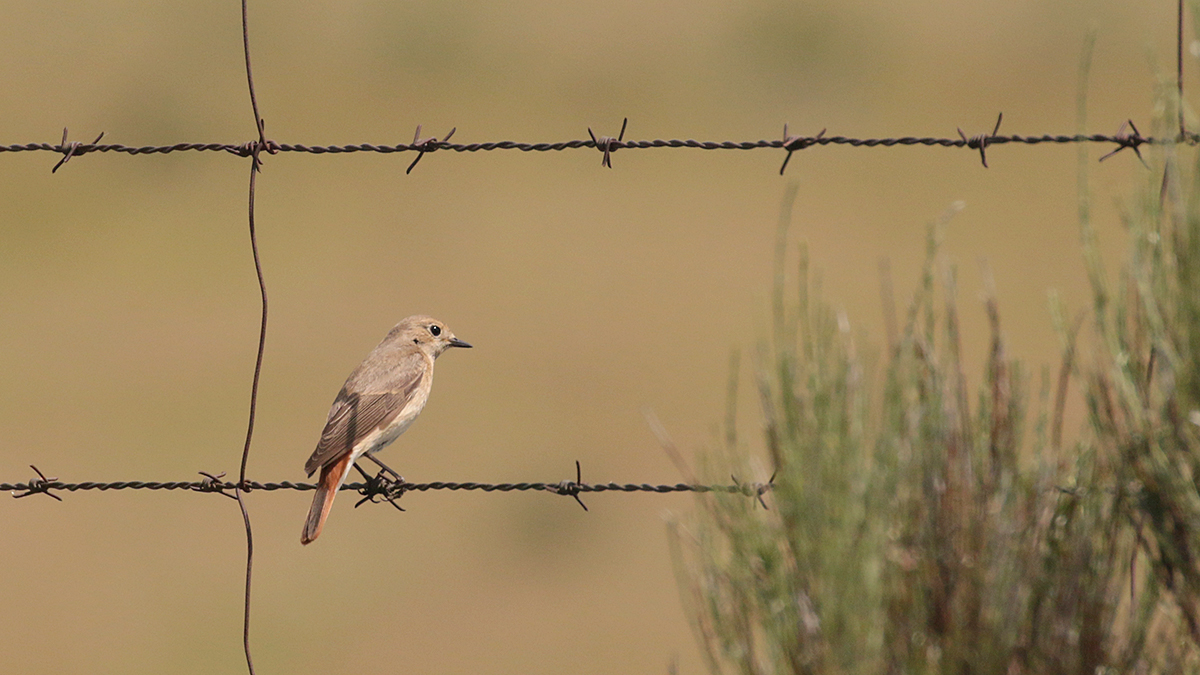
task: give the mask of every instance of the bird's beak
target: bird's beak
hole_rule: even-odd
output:
[[[472,348],[472,345],[456,337],[452,337],[448,343],[449,346],[453,347],[468,348]]]

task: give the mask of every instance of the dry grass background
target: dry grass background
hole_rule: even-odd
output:
[[[678,481],[638,410],[651,406],[685,449],[710,444],[722,413],[728,351],[767,336],[775,217],[785,184],[798,182],[797,222],[830,298],[858,325],[879,334],[877,261],[889,256],[903,301],[922,262],[925,225],[957,199],[966,202],[942,249],[963,264],[960,294],[966,351],[981,356],[988,338],[973,261],[985,255],[995,273],[1010,353],[1035,368],[1058,359],[1045,293],[1056,287],[1072,309],[1088,304],[1075,215],[1075,149],[998,147],[983,170],[972,152],[937,149],[814,148],[794,157],[785,180],[776,175],[782,152],[618,151],[612,171],[599,169],[600,153],[432,155],[407,177],[408,156],[269,156],[259,184],[259,230],[272,308],[251,477],[298,480],[341,380],[396,320],[417,311],[437,315],[478,348],[443,358],[430,407],[383,458],[413,480],[561,480],[581,461],[586,481]],[[1087,126],[1098,133],[1150,117],[1154,78],[1173,63],[1173,3],[863,3],[410,3],[253,1],[250,12],[256,78],[269,138],[295,143],[406,142],[418,122],[436,136],[457,125],[455,140],[560,140],[616,131],[630,117],[629,138],[763,139],[782,130],[864,136],[982,134],[1002,109],[1008,133],[1073,133],[1078,55],[1088,29],[1098,29]],[[220,154],[79,157],[52,177],[53,155],[29,152],[0,157],[0,477],[25,480],[30,462],[65,480],[188,479],[198,471],[237,470],[259,311],[245,227],[246,161]],[[662,672],[674,657],[685,674],[703,667],[677,596],[660,513],[691,507],[681,496],[592,496],[587,514],[569,500],[540,495],[429,494],[406,497],[407,514],[340,503],[322,540],[303,550],[297,541],[309,494],[251,494],[257,544],[254,639],[259,672],[345,672],[397,667],[419,672]],[[36,498],[3,504],[0,655],[27,671],[239,673],[242,534],[236,507],[222,497],[143,492]],[[2,3],[0,7],[0,143],[55,142],[66,124],[74,137],[137,145],[188,141],[238,142],[252,138],[235,2]],[[1123,194],[1142,167],[1126,154],[1094,167],[1097,195]],[[1096,224],[1111,256],[1120,242],[1110,199],[1097,199]]]

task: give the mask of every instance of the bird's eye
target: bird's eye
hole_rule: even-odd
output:
[[[440,327],[436,325],[432,325],[428,327],[431,334],[435,337],[439,336],[442,332]]]

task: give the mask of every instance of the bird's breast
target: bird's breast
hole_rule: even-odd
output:
[[[373,448],[368,452],[374,452],[395,441],[415,420],[426,405],[431,387],[431,377],[426,374],[395,418],[385,427],[381,429],[373,444]]]

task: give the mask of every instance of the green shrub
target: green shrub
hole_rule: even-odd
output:
[[[1042,372],[1028,425],[1031,381],[1020,364],[1006,357],[998,301],[990,292],[983,306],[991,325],[991,346],[978,392],[968,392],[960,350],[954,268],[940,260],[937,247],[949,216],[929,227],[927,258],[912,303],[874,365],[843,317],[823,300],[802,248],[798,289],[783,288],[784,245],[791,198],[786,199],[777,254],[773,337],[756,354],[754,370],[764,421],[765,470],[756,470],[734,427],[738,361],[734,359],[724,443],[701,456],[704,478],[776,474],[767,509],[740,495],[700,495],[697,517],[672,524],[674,551],[681,586],[712,673],[1005,673],[1200,672],[1200,310],[1200,170],[1180,168],[1181,145],[1150,153],[1146,184],[1123,211],[1128,237],[1126,262],[1112,290],[1099,258],[1087,208],[1080,208],[1085,258],[1095,302],[1074,321],[1057,301],[1050,304],[1064,346],[1060,367]],[[1088,414],[1083,428],[1063,442],[1063,409],[1081,390]]]

